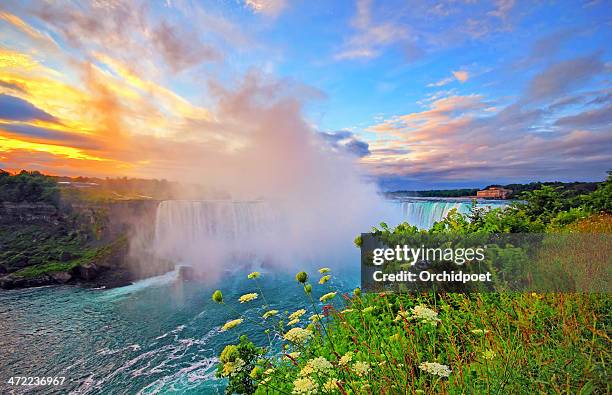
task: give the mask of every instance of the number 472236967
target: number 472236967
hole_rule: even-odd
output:
[[[7,383],[10,385],[21,386],[58,386],[63,384],[66,378],[57,376],[53,377],[46,377],[24,376],[13,376],[8,379]]]

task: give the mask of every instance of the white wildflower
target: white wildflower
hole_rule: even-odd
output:
[[[433,375],[436,375],[440,377],[448,377],[451,372],[450,368],[446,365],[440,364],[436,362],[424,362],[419,365],[420,369],[424,371]]]
[[[357,361],[353,366],[353,370],[357,376],[362,377],[366,376],[369,372],[370,370],[370,366],[367,362]]]
[[[318,390],[318,387],[315,381],[307,377],[300,377],[295,380],[293,384],[294,384],[294,388],[292,392],[294,394],[299,394],[303,395],[316,394]]]
[[[298,327],[290,329],[284,336],[284,340],[285,339],[293,343],[300,344],[306,341],[312,336],[312,332],[308,330]]]
[[[431,324],[436,325],[440,320],[437,312],[425,306],[420,305],[411,309],[412,314],[414,319],[418,320],[423,323]]]

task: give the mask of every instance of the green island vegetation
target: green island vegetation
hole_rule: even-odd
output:
[[[496,184],[487,186],[481,189],[487,189],[493,187],[501,187],[512,191],[508,198],[511,199],[519,199],[523,193],[538,190],[544,187],[551,187],[566,197],[575,196],[589,193],[595,191],[600,183],[598,182],[556,182],[534,182],[526,184],[520,184],[516,183],[503,185]],[[411,191],[403,190],[386,193],[391,196],[401,195],[419,197],[441,197],[445,198],[460,197],[472,197],[477,195],[478,188],[462,188],[458,189],[428,190],[421,190]]]
[[[607,293],[547,293],[525,292],[467,293],[364,293],[358,288],[349,294],[335,287],[330,269],[322,267],[312,283],[306,271],[296,274],[296,286],[304,290],[304,303],[291,311],[280,312],[270,305],[261,291],[260,282],[265,280],[258,271],[247,276],[254,281],[253,291],[230,303],[219,289],[212,294],[213,301],[227,306],[237,316],[222,327],[221,331],[235,331],[240,339],[234,344],[228,344],[220,354],[217,375],[227,380],[226,393],[267,394],[468,394],[476,393],[505,394],[561,393],[566,394],[607,394],[612,392],[609,367],[610,355],[611,299]],[[419,230],[407,223],[391,229],[384,223],[372,231],[381,238],[397,239],[420,232],[431,234],[451,232],[468,233],[509,233],[542,232],[546,234],[591,233],[612,233],[612,173],[592,192],[578,194],[547,185],[521,195],[522,200],[507,207],[487,211],[475,206],[467,216],[454,212],[428,230]],[[251,321],[260,327],[268,343],[257,345],[239,332],[244,321]],[[576,246],[560,244],[552,246],[548,253],[557,265],[564,265],[558,260],[571,255]],[[241,314],[235,306],[260,303],[259,317]],[[606,261],[598,263],[610,267],[609,256]],[[361,237],[356,237],[355,244],[361,244]]]

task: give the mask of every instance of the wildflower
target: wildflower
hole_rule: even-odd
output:
[[[296,319],[290,320],[287,324],[288,326],[292,326],[297,324],[299,323],[299,319],[297,317]]]
[[[317,322],[319,321],[324,317],[320,314],[316,314],[309,317],[309,319],[313,322]]]
[[[271,381],[272,378],[271,377],[267,377],[265,378],[259,382],[259,385],[264,385],[264,386],[270,381]]]
[[[318,388],[316,382],[311,379],[307,377],[303,377],[295,379],[294,383],[294,388],[292,392],[294,394],[301,394],[305,395],[312,394],[317,394]]]
[[[398,333],[395,334],[389,337],[390,340],[395,341],[400,341],[400,334]]]
[[[224,363],[233,361],[237,358],[238,354],[238,347],[235,345],[227,345],[223,350],[220,356],[220,362]]]
[[[340,312],[343,314],[349,313],[354,311],[354,309],[348,308],[343,310]]]
[[[372,312],[375,308],[375,306],[370,306],[365,308],[361,311],[366,314]]]
[[[225,323],[222,328],[222,331],[225,331],[233,328],[237,326],[243,322],[243,319],[233,319],[235,320],[231,320]]]
[[[330,268],[324,267],[318,270],[320,274],[323,274],[328,273],[332,270],[328,269]]]
[[[263,314],[262,318],[265,319],[276,315],[280,312],[277,310],[270,310]]]
[[[261,273],[256,271],[255,271],[251,273],[246,277],[249,279],[256,279],[260,277]]]
[[[338,389],[337,382],[338,384],[338,380],[334,378],[330,378],[323,386],[326,391],[330,392],[334,391]]]
[[[218,303],[222,303],[223,302],[223,298],[222,293],[220,290],[216,290],[212,295],[212,300]]]
[[[323,302],[327,301],[334,298],[336,296],[336,292],[329,292],[331,293],[324,294],[324,295],[320,297],[320,301]]]
[[[308,277],[307,273],[303,271],[298,273],[297,273],[295,277],[298,282],[303,284],[307,281]]]
[[[306,312],[306,310],[304,309],[300,309],[296,311],[289,315],[289,319],[292,320],[298,319],[303,316]]]
[[[326,275],[326,276],[321,277],[319,281],[319,284],[324,284],[329,281],[331,277],[330,275]]]
[[[293,343],[300,344],[306,341],[312,336],[312,332],[308,330],[298,327],[290,329],[284,336],[284,340],[285,339]]]
[[[482,354],[483,358],[487,360],[491,360],[495,358],[496,354],[497,355],[495,351],[491,350],[485,350]]]
[[[307,284],[304,286],[304,290],[306,294],[310,294],[312,290],[312,286],[311,284]]]
[[[366,376],[369,372],[370,370],[370,366],[367,362],[357,361],[353,366],[353,370],[357,376],[362,377]]]
[[[395,319],[393,320],[396,322],[403,320],[407,318],[407,312],[403,311],[399,311]]]
[[[270,368],[266,370],[262,373],[265,375],[270,375],[274,373],[274,369]]]
[[[308,361],[305,366],[301,369],[300,374],[302,377],[311,375],[312,374],[327,374],[333,369],[333,365],[324,357],[321,356]]]
[[[225,363],[223,366],[222,376],[228,377],[231,376],[235,375],[241,371],[245,364],[245,362],[240,358],[236,358],[235,361],[230,361]]]
[[[340,358],[339,363],[340,366],[346,366],[351,362],[353,357],[353,353],[349,351],[349,352],[346,353]]]
[[[431,324],[436,325],[440,320],[437,312],[431,309],[421,305],[419,305],[414,307],[411,311],[413,315],[413,318],[418,320],[423,323]]]
[[[470,333],[477,334],[486,334],[490,332],[489,330],[485,329],[475,329],[470,331],[472,332]]]
[[[252,370],[249,375],[249,377],[255,380],[256,380],[261,377],[263,373],[263,369],[259,366],[255,366]]]
[[[241,295],[239,299],[240,303],[244,303],[249,302],[253,300],[257,299],[258,295],[257,293],[247,293],[249,294]]]
[[[451,372],[450,368],[446,365],[440,364],[436,362],[424,362],[419,365],[420,369],[428,373],[442,377],[448,377]]]
[[[360,288],[355,288],[353,292],[356,297],[357,297],[361,296],[362,292]]]

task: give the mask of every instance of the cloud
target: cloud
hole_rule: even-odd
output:
[[[469,72],[464,70],[460,70],[451,72],[452,76],[450,76],[436,82],[428,84],[427,87],[441,87],[447,85],[455,80],[461,83],[465,83],[470,77]]]
[[[369,148],[369,144],[360,140],[350,131],[338,131],[336,132],[321,132],[320,134],[323,138],[333,148],[342,150],[358,157],[363,157],[370,154]]]
[[[524,182],[542,178],[566,180],[573,178],[591,178],[597,174],[604,174],[612,160],[612,107],[608,106],[560,117],[553,112],[574,104],[582,104],[585,99],[578,95],[570,95],[563,100],[550,99],[551,103],[542,102],[539,107],[522,97],[507,106],[496,109],[480,95],[461,96],[453,95],[436,99],[429,104],[425,110],[394,116],[370,127],[368,131],[377,133],[377,139],[370,143],[371,155],[362,158],[362,163],[381,179],[387,187],[396,189],[403,183],[404,190],[422,186],[474,184],[474,180],[484,180],[484,184],[492,182]],[[573,83],[568,86],[580,87]]]
[[[352,22],[355,32],[346,42],[343,49],[338,52],[334,55],[334,59],[339,60],[346,60],[362,58],[369,59],[379,56],[382,50],[389,46],[408,39],[408,30],[404,27],[398,24],[391,22],[385,22],[379,23],[374,21],[372,13],[372,0],[357,0],[357,12]]]
[[[597,109],[587,111],[574,115],[563,117],[554,122],[558,126],[583,127],[592,127],[600,125],[612,125],[612,105],[608,105]]]
[[[268,16],[275,17],[279,15],[287,6],[287,0],[245,0],[245,5],[256,13],[260,13]]]
[[[30,121],[37,120],[57,123],[58,121],[54,116],[38,108],[27,101],[20,98],[4,94],[0,94],[0,118],[9,120],[24,121]]]
[[[528,87],[528,99],[535,100],[540,100],[564,94],[574,88],[590,81],[598,74],[604,71],[605,66],[598,52],[591,55],[572,59],[555,63],[533,78]]]
[[[221,53],[210,42],[204,42],[205,30],[213,24],[194,23],[188,24],[170,20],[170,16],[158,16],[151,11],[152,3],[144,1],[115,1],[111,2],[90,2],[75,4],[43,3],[30,11],[70,45],[76,48],[102,52],[142,70],[142,73],[159,73],[155,60],[160,59],[174,73],[203,62],[215,62],[223,59]],[[225,35],[229,27],[216,22],[215,27],[223,26]]]
[[[24,124],[0,124],[0,131],[4,131],[4,137],[9,137],[38,143],[67,145],[75,148],[91,150],[96,150],[101,148],[99,141],[92,137],[74,133],[53,129]]]
[[[463,70],[458,70],[460,71],[453,71],[452,73],[455,78],[460,82],[462,83],[466,82],[469,78],[469,74],[467,71]]]
[[[0,87],[2,87],[16,91],[20,93],[26,93],[26,90],[23,84],[16,82],[12,81],[0,80]]]
[[[174,71],[179,71],[205,61],[218,61],[223,58],[222,54],[211,46],[205,44],[199,43],[196,35],[185,32],[164,21],[162,21],[153,32],[153,41],[156,47],[163,56]]]

